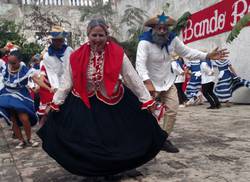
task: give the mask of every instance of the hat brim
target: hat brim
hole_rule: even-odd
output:
[[[53,39],[66,39],[64,38],[68,37],[68,33],[66,32],[50,32],[50,38]]]
[[[159,25],[159,21],[158,17],[154,17],[150,19],[144,23],[144,26],[148,27],[152,27],[152,28],[156,26],[157,25]],[[169,17],[168,18],[167,20],[164,24],[164,25],[171,26],[175,24],[176,22],[173,18]]]
[[[174,56],[173,59],[176,60],[180,58],[180,56]]]

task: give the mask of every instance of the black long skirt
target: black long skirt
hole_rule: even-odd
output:
[[[106,104],[99,100],[94,96],[90,98],[91,109],[87,108],[83,103],[81,99],[71,94],[68,96],[65,102],[61,107],[59,112],[51,112],[46,123],[37,133],[43,142],[42,148],[63,167],[67,170],[74,174],[84,176],[100,176],[111,175],[135,168],[147,162],[156,156],[160,150],[167,136],[166,132],[161,129],[156,120],[147,110],[140,110],[140,103],[136,97],[129,89],[125,88],[124,98],[118,104],[111,106]]]

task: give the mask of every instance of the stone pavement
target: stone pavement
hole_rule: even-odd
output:
[[[180,148],[180,153],[176,154],[172,154],[160,152],[154,160],[137,169],[142,175],[136,175],[132,173],[128,173],[115,176],[114,178],[109,180],[101,178],[86,178],[73,175],[63,169],[40,148],[42,147],[35,148],[15,149],[15,146],[18,142],[12,139],[9,127],[3,125],[0,129],[0,182],[67,182],[100,182],[104,181],[129,182],[250,182],[250,105],[234,105],[229,108],[224,107],[218,110],[207,110],[206,105],[183,108],[181,108],[177,120],[175,131],[170,139]]]

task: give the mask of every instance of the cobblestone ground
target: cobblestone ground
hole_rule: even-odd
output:
[[[218,110],[206,110],[207,105],[190,107],[180,109],[176,126],[175,131],[170,139],[180,148],[180,153],[176,154],[172,154],[160,152],[154,160],[137,169],[140,174],[133,172],[117,175],[111,179],[95,178],[86,178],[73,175],[63,169],[40,148],[42,147],[35,148],[15,149],[15,145],[19,142],[11,138],[11,132],[8,127],[3,125],[0,129],[0,182],[53,182],[51,181],[60,182],[96,182],[109,181],[132,182],[250,182],[250,105],[235,105],[229,108],[224,107]]]

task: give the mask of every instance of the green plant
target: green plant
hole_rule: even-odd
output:
[[[17,25],[15,22],[6,20],[4,20],[0,22],[0,46],[1,48],[5,46],[7,42],[11,41],[14,44],[20,47],[21,51],[22,52],[24,56],[24,60],[23,61],[27,63],[34,54],[39,53],[41,52],[43,48],[39,45],[35,43],[28,43],[24,36],[20,33],[20,31],[22,27],[21,25]]]
[[[177,22],[173,27],[171,30],[173,32],[174,32],[178,35],[179,35],[181,30],[187,26],[188,19],[191,17],[191,13],[190,12],[186,12],[179,18],[178,18]]]
[[[4,47],[8,41],[10,41],[17,45],[21,46],[25,40],[24,36],[20,33],[21,25],[18,25],[14,23],[16,22],[5,20],[1,20],[0,23],[0,47]]]
[[[31,13],[25,14],[25,16],[24,17],[29,20],[30,23],[28,24],[24,24],[24,30],[31,30],[39,32],[41,37],[47,36],[48,32],[51,30],[52,26],[57,25],[64,26],[62,25],[67,25],[71,26],[71,24],[70,22],[65,20],[52,12],[50,10],[44,11],[43,12],[41,7],[36,5],[32,5],[31,8],[32,8]]]
[[[241,30],[250,23],[250,13],[248,13],[244,15],[236,24],[233,28],[229,35],[228,36],[226,41],[227,43],[231,43],[240,33]]]
[[[80,8],[81,14],[80,22],[81,21],[85,21],[85,20],[90,18],[94,16],[99,16],[104,18],[107,23],[114,32],[114,33],[118,34],[118,29],[116,25],[114,24],[114,20],[113,18],[116,13],[116,12],[113,8],[113,2],[111,1],[109,1],[105,3],[104,4],[103,0],[95,0],[91,6],[85,6]]]
[[[148,18],[147,12],[141,9],[130,5],[126,5],[126,10],[125,10],[121,20],[120,23],[121,24],[125,24],[128,28],[128,30],[127,30],[129,38],[133,37],[134,36],[138,33],[138,29],[141,29],[142,27],[143,21],[144,23],[145,18]]]
[[[39,45],[35,43],[24,43],[21,48],[21,53],[22,51],[23,57],[24,59],[22,60],[26,63],[28,63],[30,61],[31,57],[37,53],[40,53],[43,49],[44,48]]]
[[[143,24],[146,18],[148,18],[147,12],[139,8],[129,5],[127,5],[123,15],[120,24],[124,24],[127,26],[128,30],[127,29],[128,37],[129,37],[128,40],[121,42],[121,44],[123,47],[126,53],[133,65],[135,64],[137,47],[139,42],[139,36],[143,31]]]
[[[137,28],[133,33],[131,37],[127,40],[120,43],[123,47],[125,51],[126,54],[134,66],[136,60],[136,56],[137,48],[139,41],[139,36],[143,31],[143,29],[141,28]]]

